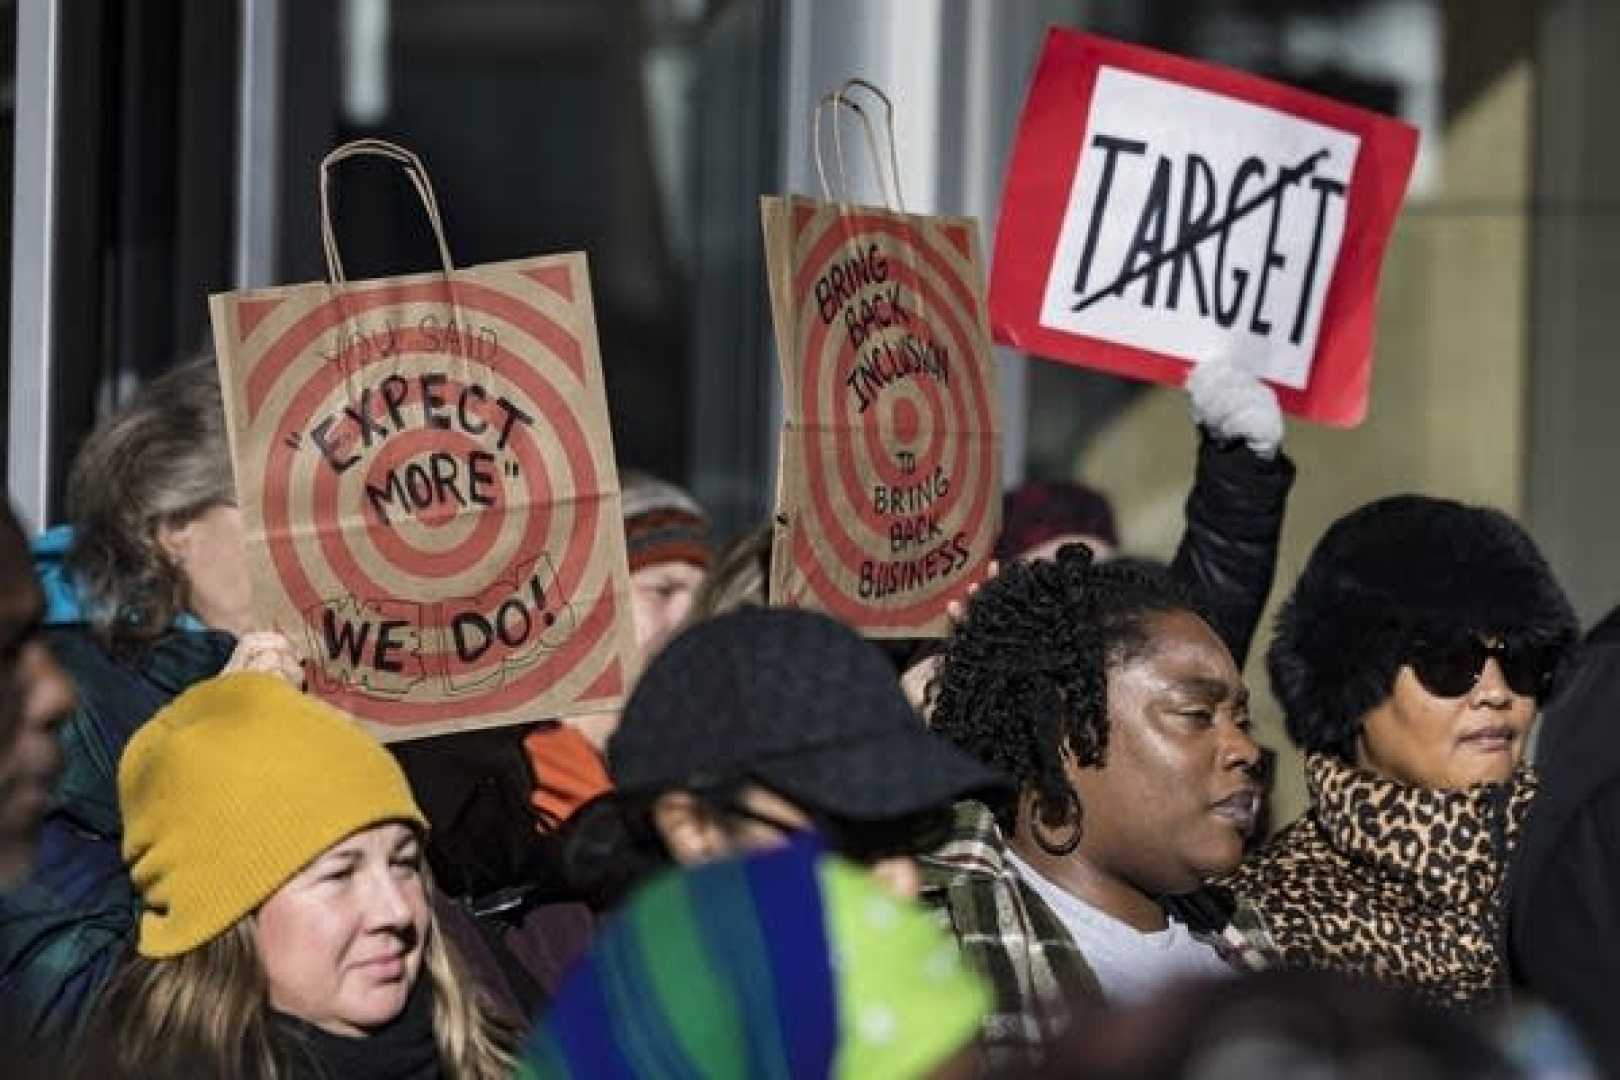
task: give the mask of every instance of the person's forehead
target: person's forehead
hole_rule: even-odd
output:
[[[1143,620],[1153,638],[1164,644],[1178,644],[1190,647],[1224,649],[1223,643],[1208,622],[1197,612],[1185,609],[1151,612]]]
[[[702,579],[705,570],[693,563],[682,560],[670,560],[644,566],[632,572],[631,579],[638,582],[671,580],[678,581],[688,581]]]
[[[326,850],[325,855],[363,852],[369,849],[385,849],[394,847],[415,837],[415,831],[406,822],[386,821],[360,830],[346,837]]]
[[[1245,703],[1250,694],[1240,677],[1218,676],[1200,672],[1172,672],[1165,682],[1176,690],[1196,698],[1215,700],[1233,699]]]
[[[1145,622],[1147,637],[1145,644],[1127,663],[1162,681],[1180,683],[1187,689],[1209,691],[1242,686],[1241,674],[1226,647],[1208,624],[1192,612],[1169,612],[1151,616]]]

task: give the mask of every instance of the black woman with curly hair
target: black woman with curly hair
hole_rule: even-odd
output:
[[[962,802],[952,840],[925,862],[923,899],[945,912],[965,952],[993,982],[998,999],[980,1040],[990,1070],[1021,1070],[1038,1063],[1044,1046],[1063,1029],[1075,1002],[1134,1003],[1172,979],[1267,967],[1275,951],[1251,909],[1204,882],[1237,867],[1260,807],[1259,749],[1249,734],[1248,693],[1229,651],[1182,590],[1164,573],[1137,563],[1094,564],[1089,548],[1076,544],[1061,549],[1055,561],[1011,565],[979,590],[949,643],[939,678],[933,728],[965,751],[1018,782],[1017,793],[994,804]]]

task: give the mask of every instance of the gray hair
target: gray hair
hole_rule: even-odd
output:
[[[767,520],[734,541],[720,556],[695,594],[685,625],[693,625],[705,619],[745,606],[767,607],[774,534],[772,523]]]
[[[187,581],[158,544],[159,526],[182,527],[215,507],[235,502],[236,494],[226,434],[223,403],[214,357],[203,355],[177,365],[140,389],[129,405],[104,420],[90,435],[76,458],[68,480],[67,511],[76,533],[66,564],[81,593],[90,623],[108,646],[127,650],[152,643],[187,606]]]

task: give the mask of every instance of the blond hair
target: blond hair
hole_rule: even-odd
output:
[[[210,1076],[226,1080],[280,1080],[300,1072],[272,1037],[268,983],[256,950],[254,917],[250,915],[204,945],[171,959],[133,956],[102,992],[77,1075],[84,1080],[130,1077]],[[492,1011],[482,992],[469,986],[470,974],[452,942],[430,921],[419,978],[427,977],[432,995],[432,1028],[442,1068],[454,1080],[505,1080],[515,1067],[516,1033]],[[431,897],[432,884],[425,869],[422,880]]]

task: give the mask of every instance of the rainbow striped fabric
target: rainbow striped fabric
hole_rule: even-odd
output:
[[[889,896],[862,870],[823,853],[812,838],[771,852],[664,876],[638,892],[607,927],[567,981],[528,1045],[519,1078],[714,1078],[903,1077],[923,1075],[967,1047],[990,1003],[986,986],[962,966],[955,944],[917,907]]]

